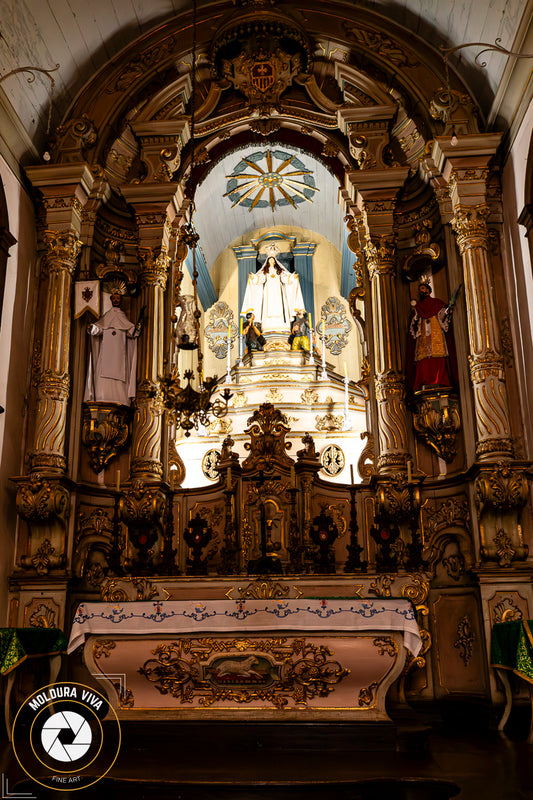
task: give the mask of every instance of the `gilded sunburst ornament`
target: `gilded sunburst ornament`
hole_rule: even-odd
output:
[[[240,160],[228,178],[225,196],[231,200],[233,208],[239,205],[246,207],[251,211],[255,208],[265,208],[269,206],[273,211],[276,206],[281,207],[291,205],[295,208],[303,202],[313,202],[314,193],[320,190],[315,185],[312,171],[294,154],[276,149],[256,152]]]

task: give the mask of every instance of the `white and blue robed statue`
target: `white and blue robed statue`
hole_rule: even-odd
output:
[[[279,252],[276,246],[272,245],[267,252],[266,258],[262,266],[257,273],[249,275],[241,311],[242,316],[253,311],[256,320],[261,324],[263,333],[276,332],[289,334],[292,320],[296,315],[298,311],[305,308],[298,275],[290,272],[283,266],[276,256]]]
[[[136,387],[137,339],[142,329],[142,316],[136,324],[132,323],[120,307],[126,288],[124,282],[117,282],[110,289],[111,308],[94,323],[88,326],[87,331],[91,338],[91,347],[84,400],[129,405],[135,397]]]

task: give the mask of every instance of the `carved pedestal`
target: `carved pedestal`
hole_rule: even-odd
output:
[[[89,462],[94,472],[99,473],[109,462],[126,444],[129,433],[128,421],[131,413],[129,407],[112,403],[92,402],[85,402],[83,406],[82,441],[89,454]]]
[[[456,455],[456,439],[461,427],[461,422],[459,410],[459,400],[456,394],[446,389],[440,390],[424,390],[416,393],[414,402],[413,419],[414,428],[419,437],[436,453],[438,457],[448,463],[452,462]]]
[[[512,562],[526,560],[529,548],[524,543],[520,522],[522,510],[528,498],[528,486],[524,471],[510,462],[500,462],[496,467],[480,470],[475,482],[475,500],[479,515],[481,542],[481,555],[483,560],[496,562],[501,567],[509,567]]]

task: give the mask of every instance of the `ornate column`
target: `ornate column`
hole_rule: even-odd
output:
[[[42,369],[38,386],[38,405],[31,465],[31,472],[65,473],[66,469],[65,446],[67,405],[70,389],[69,356],[71,309],[70,299],[73,277],[81,247],[81,242],[73,231],[60,232],[46,231],[45,236],[46,253],[43,260],[43,266],[48,275],[48,288],[42,354]]]
[[[357,185],[357,206],[362,215],[364,238],[362,245],[370,278],[374,356],[374,367],[378,421],[379,445],[377,466],[379,475],[389,475],[405,469],[409,454],[408,445],[408,417],[405,402],[405,380],[402,370],[400,342],[401,338],[397,311],[396,282],[396,261],[397,245],[393,216],[397,193],[407,176],[407,169],[389,169],[350,174],[347,178]]]
[[[28,168],[27,173],[34,187],[39,189],[42,194],[46,215],[47,230],[44,236],[45,253],[42,262],[44,272],[48,279],[47,297],[44,324],[41,363],[42,367],[38,387],[38,406],[35,426],[33,451],[31,455],[31,471],[62,474],[66,471],[65,445],[67,405],[70,389],[69,359],[70,355],[71,301],[72,281],[82,244],[79,238],[82,211],[93,184],[93,178],[86,164]]]
[[[93,188],[93,176],[85,163],[29,167],[26,172],[34,187],[41,193],[46,231],[43,236],[44,253],[41,261],[43,282],[40,296],[46,299],[46,307],[37,314],[42,323],[41,369],[37,385],[38,402],[33,425],[33,446],[30,457],[31,475],[18,477],[17,512],[27,525],[21,529],[18,539],[15,576],[19,572],[23,574],[24,587],[27,591],[35,574],[40,578],[51,572],[62,575],[67,565],[67,537],[71,495],[67,476],[67,455],[66,436],[71,377],[70,359],[72,282],[82,244],[80,237],[82,211]],[[56,587],[53,602],[61,619],[64,613],[61,584],[64,574]],[[17,584],[13,578],[13,592]]]
[[[147,168],[147,178],[141,183],[122,186],[122,192],[126,200],[133,206],[139,231],[138,253],[141,289],[140,306],[146,307],[144,329],[138,341],[137,392],[134,407],[132,438],[131,478],[147,482],[161,481],[163,474],[162,460],[163,410],[160,381],[163,371],[164,347],[164,296],[170,264],[168,253],[173,224],[183,202],[182,189],[172,182],[173,174],[180,164],[182,148],[189,139],[189,123],[182,117],[171,124],[166,121],[154,121],[136,124],[133,128],[141,146],[141,158]]]
[[[500,348],[500,331],[495,304],[487,225],[489,209],[486,203],[488,164],[499,143],[500,135],[470,136],[454,148],[447,140],[435,142],[433,157],[447,180],[454,214],[452,222],[463,264],[464,285],[468,322],[470,376],[474,394],[477,439],[476,454],[479,461],[495,462],[513,455],[509,411],[503,359]]]

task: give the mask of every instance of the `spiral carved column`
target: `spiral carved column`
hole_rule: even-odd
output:
[[[49,278],[42,353],[42,369],[38,386],[38,405],[31,465],[32,472],[44,471],[48,473],[63,474],[66,469],[65,447],[67,408],[70,387],[69,362],[71,312],[70,303],[73,276],[81,247],[81,242],[73,231],[59,232],[47,231],[45,235],[46,253],[44,263]]]
[[[474,206],[457,205],[452,223],[463,262],[465,294],[468,317],[468,327],[470,350],[469,365],[474,394],[477,436],[476,455],[480,461],[495,461],[513,456],[509,409],[505,378],[503,358],[500,352],[500,335],[492,288],[487,227],[486,221],[490,211],[484,203]]]
[[[396,242],[394,236],[381,236],[379,240],[367,241],[365,249],[371,285],[372,307],[372,320],[375,340],[374,357],[379,442],[378,469],[379,474],[392,474],[404,468],[408,456],[407,410],[405,402],[405,380],[401,368],[400,338],[397,314],[397,305],[395,285],[396,265]]]
[[[170,261],[164,248],[157,252],[149,247],[139,247],[139,260],[141,268],[141,302],[146,308],[146,324],[139,340],[139,371],[140,379],[137,390],[133,423],[131,477],[147,481],[161,480],[163,476],[163,468],[161,459],[163,412],[163,406],[159,379],[163,372],[164,326],[164,294]]]

